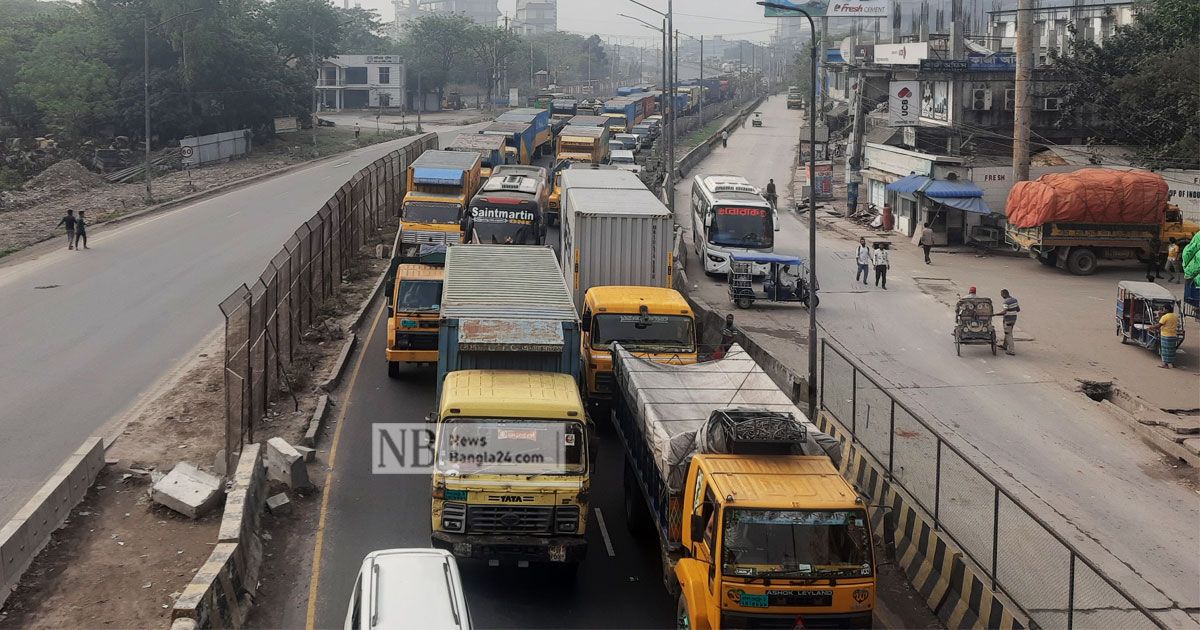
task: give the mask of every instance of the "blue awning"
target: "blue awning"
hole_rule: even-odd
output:
[[[436,168],[424,167],[415,167],[413,173],[413,182],[419,184],[446,185],[456,186],[462,184],[464,171],[457,169]]]
[[[910,195],[914,193],[923,191],[926,186],[932,181],[929,177],[921,175],[910,174],[892,183],[886,185],[885,189],[889,191]]]
[[[938,180],[934,179],[922,192],[930,197],[941,199],[946,198],[977,198],[983,196],[983,191],[971,181],[967,180]]]
[[[984,215],[988,215],[992,214],[990,207],[979,197],[944,197],[932,198],[934,201],[963,211]]]

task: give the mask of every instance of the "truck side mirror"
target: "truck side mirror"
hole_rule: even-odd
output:
[[[425,416],[425,421],[428,423],[436,423],[438,420],[438,416],[436,412],[431,412]]]
[[[591,322],[591,313],[586,313],[581,318],[581,327],[582,331],[586,332],[590,332]]]
[[[705,520],[702,514],[691,514],[691,521],[690,542],[694,543],[698,543],[702,542],[704,536]]]

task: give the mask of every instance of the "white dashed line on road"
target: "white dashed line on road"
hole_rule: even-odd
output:
[[[615,557],[615,553],[607,527],[600,508],[595,508],[595,512],[605,546],[609,557]]]

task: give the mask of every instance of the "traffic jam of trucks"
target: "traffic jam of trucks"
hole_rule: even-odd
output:
[[[660,543],[664,586],[677,601],[675,624],[690,628],[871,626],[875,594],[875,560],[866,505],[838,472],[841,453],[837,441],[818,430],[747,354],[734,344],[717,353],[702,353],[696,315],[686,297],[673,288],[675,222],[671,212],[634,173],[608,165],[608,140],[614,129],[638,129],[652,139],[663,119],[653,114],[660,93],[633,87],[606,116],[576,115],[556,96],[546,110],[511,110],[473,136],[459,136],[447,150],[426,150],[408,170],[399,230],[385,286],[388,376],[400,378],[402,365],[429,366],[436,372],[436,402],[429,414],[434,462],[430,483],[431,544],[472,571],[513,565],[572,579],[586,557],[594,516],[589,502],[599,448],[618,449],[625,462],[623,489],[628,526],[634,534]],[[733,176],[716,176],[731,188],[713,187],[707,198],[717,206],[762,209],[761,216],[738,214],[734,225],[710,217],[714,254],[724,232],[738,232],[740,249],[769,249],[775,217],[757,190]],[[561,215],[557,249],[545,240],[552,213]],[[553,147],[554,169],[533,165],[534,156]],[[618,439],[601,441],[596,435],[615,432]],[[557,133],[551,115],[565,122]]]

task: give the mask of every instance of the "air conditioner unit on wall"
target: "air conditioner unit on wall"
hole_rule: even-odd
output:
[[[992,108],[992,92],[988,87],[976,87],[971,90],[971,109],[976,111],[989,110]]]
[[[1043,104],[1043,110],[1048,111],[1059,111],[1061,107],[1060,99],[1056,97],[1045,97]]]
[[[1004,92],[1004,110],[1009,111],[1015,111],[1015,89],[1006,89]]]

